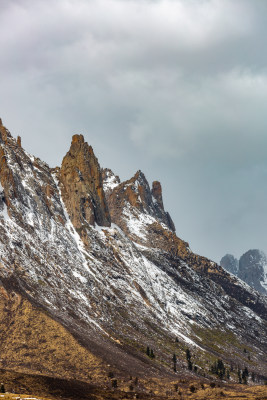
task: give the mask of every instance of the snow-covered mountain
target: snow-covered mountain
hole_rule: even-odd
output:
[[[140,377],[174,376],[172,357],[177,354],[177,370],[187,372],[186,348],[191,349],[199,376],[209,375],[211,361],[219,357],[234,370],[247,364],[259,377],[266,375],[267,325],[267,303],[266,298],[210,260],[192,253],[188,244],[176,236],[174,222],[164,209],[160,182],[154,181],[151,189],[143,173],[139,171],[130,179],[123,182],[108,169],[101,169],[92,149],[81,135],[75,135],[60,168],[51,169],[47,164],[22,149],[20,137],[16,141],[1,123],[0,132],[0,266],[2,313],[6,331],[2,346],[13,349],[17,356],[12,358],[12,351],[1,352],[0,367],[40,374],[60,375],[62,359],[55,363],[48,364],[51,341],[45,337],[46,345],[38,340],[27,346],[25,324],[19,324],[16,349],[6,339],[21,318],[29,313],[27,329],[32,325],[31,336],[37,327],[33,322],[37,317],[56,331],[64,328],[64,335],[72,336],[62,344],[57,336],[57,347],[63,346],[64,351],[60,353],[68,367],[67,377],[86,380],[104,381],[111,368],[119,375],[133,374]],[[93,360],[89,366],[85,363],[74,363],[73,354],[81,354],[85,350]],[[146,353],[147,345],[154,351],[155,358],[148,357]],[[249,349],[249,359],[244,360],[244,348]],[[69,348],[71,340],[75,340],[75,346]],[[34,354],[38,354],[38,362],[33,361]]]

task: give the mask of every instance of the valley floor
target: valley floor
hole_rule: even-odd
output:
[[[140,390],[121,390],[91,385],[86,382],[67,380],[43,376],[25,374],[4,370],[0,370],[0,381],[5,384],[6,393],[0,395],[0,400],[56,400],[60,399],[69,400],[118,400],[135,399],[146,400],[150,399],[161,400],[170,400],[174,399],[187,400],[218,400],[222,399],[247,400],[267,400],[267,385],[259,386],[251,386],[232,384],[225,384],[221,382],[213,382],[193,381],[182,379],[172,382],[163,382],[156,388],[154,380],[153,385],[153,390],[149,388],[149,384],[146,385],[146,390],[140,388]]]

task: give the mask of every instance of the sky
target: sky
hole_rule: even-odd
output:
[[[109,167],[125,181],[141,168],[149,181],[158,180],[162,183],[165,209],[169,211],[176,226],[177,235],[188,242],[192,251],[218,261],[228,252],[238,258],[247,250],[257,248],[267,252],[267,55],[266,47],[267,27],[267,0],[111,0],[0,0],[0,117],[13,136],[21,135],[24,149],[44,160],[52,167],[59,165],[70,145],[72,134],[83,134],[87,142],[92,145],[102,167]]]

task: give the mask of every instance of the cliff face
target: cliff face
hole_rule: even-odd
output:
[[[145,223],[145,218],[150,225],[154,222],[163,224],[165,228],[173,232],[175,231],[174,225],[168,213],[164,210],[161,185],[159,182],[153,182],[152,191],[150,188],[145,176],[141,171],[137,171],[135,175],[131,179],[121,183],[119,181],[110,191],[110,178],[107,178],[104,182],[104,186],[106,191],[108,204],[112,221],[122,227],[130,234],[132,231],[133,225],[137,225],[137,221],[134,221],[131,227],[131,219],[133,211],[136,215],[136,220],[139,219],[139,221]],[[141,235],[136,235],[140,238]]]
[[[61,191],[61,195],[72,224],[86,243],[88,241],[87,232],[86,232],[88,225],[110,226],[110,217],[104,194],[103,187],[101,170],[97,159],[94,154],[92,147],[85,143],[82,135],[75,135],[73,137],[70,149],[63,159],[61,167],[58,173],[58,177]]]
[[[6,310],[12,323],[21,310],[30,309],[29,313],[43,313],[63,327],[91,354],[97,365],[110,366],[120,376],[132,375],[146,377],[173,376],[169,364],[175,348],[180,362],[179,369],[185,369],[184,350],[186,345],[195,351],[205,373],[209,374],[209,357],[214,357],[213,342],[217,340],[214,332],[219,332],[226,342],[230,333],[232,339],[227,346],[218,347],[217,352],[230,366],[230,355],[235,354],[235,364],[242,362],[243,352],[242,346],[250,346],[255,367],[262,371],[266,366],[264,355],[267,349],[266,337],[267,325],[267,300],[237,278],[230,275],[214,262],[192,253],[188,244],[176,236],[173,223],[163,207],[162,192],[159,182],[154,182],[151,189],[143,173],[138,171],[133,178],[123,182],[109,170],[101,170],[92,149],[81,136],[75,135],[60,168],[51,170],[48,165],[24,151],[19,140],[13,139],[9,132],[1,125],[0,134],[0,275],[3,298],[0,313],[3,320]],[[90,368],[86,362],[82,368],[68,359],[66,366],[70,365],[69,376],[86,378],[83,368]],[[0,368],[12,361],[12,368],[17,368],[23,361],[23,353],[18,352],[16,362],[10,351],[4,361],[0,359]],[[148,346],[154,349],[157,355],[154,361],[148,359],[144,350]],[[45,360],[50,360],[51,347],[47,346],[47,356],[42,354],[42,369],[46,369]],[[32,372],[31,365],[25,364],[23,370]],[[77,345],[73,343],[74,351],[80,354]],[[14,306],[11,299],[20,299]],[[34,364],[35,373],[41,373]],[[7,348],[12,349],[11,344],[7,341]],[[38,344],[36,352],[43,348]],[[55,324],[53,331],[59,329]]]

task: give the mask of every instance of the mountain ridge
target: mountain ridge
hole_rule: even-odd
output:
[[[266,374],[266,362],[267,300],[241,281],[224,271],[222,267],[204,257],[193,254],[188,244],[176,236],[173,222],[164,209],[160,183],[155,181],[151,189],[143,173],[139,171],[129,180],[122,182],[108,170],[101,169],[91,147],[85,143],[83,137],[75,135],[60,168],[51,169],[47,164],[25,152],[21,146],[21,140],[15,140],[1,124],[0,129],[0,179],[1,183],[0,210],[0,277],[3,290],[2,296],[21,296],[61,325],[85,348],[104,363],[103,376],[112,368],[120,378],[126,374],[141,375],[147,379],[158,376],[175,377],[172,359],[173,353],[177,353],[177,370],[188,376],[185,350],[188,346],[195,355],[200,376],[209,376],[210,362],[217,357],[222,357],[227,365],[244,365],[243,347],[250,347],[250,369],[260,376]],[[146,346],[154,349],[155,361],[146,355]],[[100,378],[95,377],[93,382],[99,384]],[[219,337],[227,342],[222,346]],[[23,372],[33,371],[28,366]],[[242,343],[241,348],[236,338]]]

